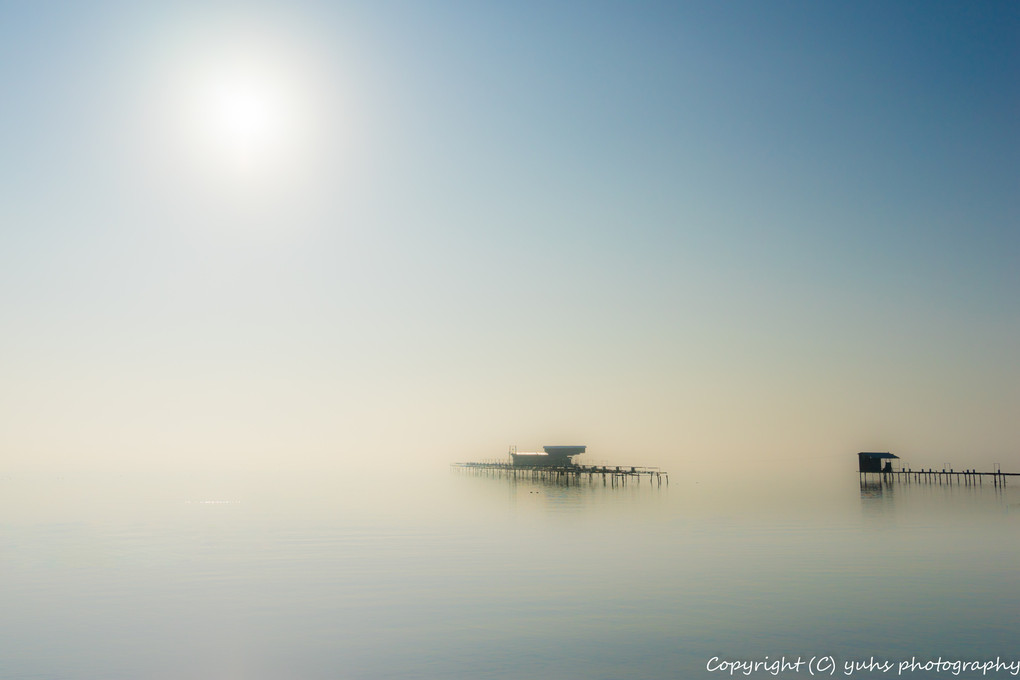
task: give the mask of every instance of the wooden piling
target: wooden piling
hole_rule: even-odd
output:
[[[534,466],[536,467],[516,466],[509,463],[483,462],[452,463],[452,467],[488,476],[505,476],[511,480],[534,479],[568,486],[580,484],[586,474],[590,483],[594,483],[597,478],[601,478],[603,486],[624,486],[629,478],[635,478],[639,485],[641,477],[647,476],[650,482],[654,478],[660,487],[664,476],[668,487],[668,474],[655,467],[578,465],[555,467]]]
[[[988,472],[982,472],[974,469],[956,470],[952,468],[939,470],[921,468],[917,470],[907,469],[873,472],[858,472],[861,482],[871,479],[873,474],[883,481],[894,481],[926,483],[942,485],[981,486],[985,477],[990,477],[995,487],[1005,486],[1009,477],[1020,476],[1020,473],[1006,473],[999,470]]]

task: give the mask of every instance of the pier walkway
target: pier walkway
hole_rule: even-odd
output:
[[[908,482],[969,485],[983,485],[984,478],[989,478],[990,483],[995,486],[1006,486],[1007,478],[1020,476],[1020,473],[1007,473],[999,471],[991,472],[980,472],[973,470],[947,470],[923,469],[917,470],[905,469],[874,472],[859,472],[862,481],[873,479]]]
[[[635,480],[639,485],[642,477],[647,477],[650,483],[660,486],[665,482],[668,487],[668,473],[655,467],[586,465],[552,466],[516,466],[509,463],[495,462],[467,462],[451,464],[453,467],[483,475],[506,477],[512,479],[532,479],[564,483],[568,485],[586,480],[592,482],[600,477],[604,485],[622,485],[627,483],[628,479]]]

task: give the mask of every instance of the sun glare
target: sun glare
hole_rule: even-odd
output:
[[[282,160],[279,156],[288,152],[288,143],[297,143],[293,112],[288,110],[294,106],[293,96],[266,74],[235,72],[212,72],[196,91],[192,124],[195,128],[196,142],[202,145],[209,161],[237,170],[251,171],[260,169],[260,165]]]
[[[306,160],[312,131],[308,69],[282,51],[271,49],[272,45],[245,44],[193,52],[178,73],[173,104],[178,122],[174,153],[198,176],[217,183],[249,184],[258,178],[282,181]]]

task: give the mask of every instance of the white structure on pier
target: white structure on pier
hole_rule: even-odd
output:
[[[544,446],[542,452],[518,452],[512,447],[510,453],[512,465],[516,467],[569,467],[574,465],[572,458],[577,455],[584,453],[586,449],[586,445],[557,445],[555,446]]]

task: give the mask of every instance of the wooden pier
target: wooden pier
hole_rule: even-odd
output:
[[[604,486],[626,485],[629,479],[639,484],[643,477],[648,478],[650,484],[661,486],[664,482],[668,487],[668,473],[655,467],[587,465],[552,466],[518,466],[503,462],[467,462],[452,464],[452,467],[480,475],[504,477],[510,479],[529,479],[570,485],[584,482],[593,483],[600,478]]]
[[[859,473],[862,482],[875,479],[883,481],[894,481],[968,486],[973,485],[983,485],[983,481],[987,478],[993,486],[1005,486],[1009,477],[1018,477],[1020,473],[1005,473],[1000,471],[990,472],[981,472],[973,470],[898,469],[899,470],[863,471]]]

